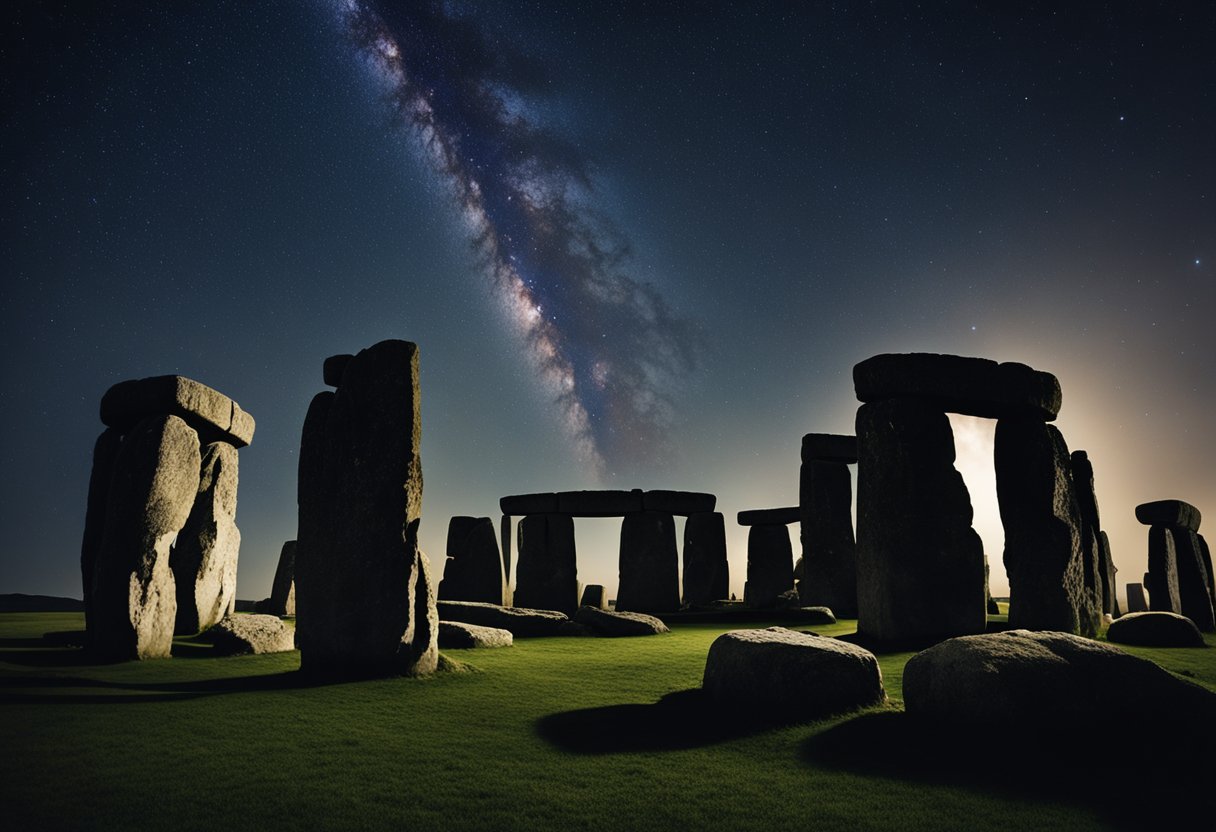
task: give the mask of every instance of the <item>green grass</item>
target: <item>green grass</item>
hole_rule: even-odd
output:
[[[812,725],[750,729],[705,709],[696,696],[709,644],[727,625],[684,625],[665,636],[634,639],[529,639],[509,649],[447,652],[478,672],[308,687],[297,680],[298,653],[213,659],[204,645],[181,640],[174,660],[101,666],[83,664],[79,653],[42,633],[80,629],[79,614],[0,614],[0,781],[6,829],[288,829],[377,828],[408,830],[778,829],[1104,829],[1158,817],[1156,797],[1198,799],[1214,787],[1211,767],[1194,773],[1198,783],[1153,780],[1135,793],[1120,773],[1137,762],[1094,757],[1092,749],[1073,749],[1066,763],[1048,749],[1037,770],[1002,758],[1005,737],[974,737],[972,757],[956,760],[935,750],[935,738],[912,730],[900,706],[902,670],[910,652],[879,656],[891,706]],[[1216,690],[1216,650],[1132,650]],[[826,635],[850,632],[853,621],[813,629]],[[1112,731],[1152,731],[1152,714],[1141,725],[1112,726]],[[1076,781],[1060,782],[1074,767]]]

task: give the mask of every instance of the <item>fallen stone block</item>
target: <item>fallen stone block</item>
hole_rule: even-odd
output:
[[[1171,647],[1204,647],[1205,643],[1200,631],[1191,619],[1174,613],[1146,611],[1126,614],[1112,622],[1107,630],[1107,641],[1115,643],[1142,646]]]
[[[513,645],[513,634],[505,629],[471,624],[463,622],[439,621],[438,644],[441,649],[460,649],[508,647]]]

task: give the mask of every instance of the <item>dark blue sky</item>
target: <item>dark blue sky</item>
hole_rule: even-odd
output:
[[[98,400],[111,384],[130,377],[181,372],[233,396],[259,420],[254,444],[240,453],[241,598],[266,596],[281,540],[295,536],[295,450],[323,357],[398,336],[420,344],[423,382],[424,547],[438,566],[450,514],[493,515],[503,493],[583,487],[671,487],[715,491],[725,512],[796,502],[799,436],[808,431],[853,432],[852,365],[876,352],[926,350],[1022,361],[1060,376],[1065,402],[1059,424],[1071,447],[1089,450],[1122,583],[1143,572],[1146,535],[1131,516],[1136,502],[1175,496],[1216,512],[1216,442],[1211,435],[1216,356],[1216,154],[1216,12],[1208,3],[1015,5],[1002,12],[961,4],[660,4],[585,2],[370,4],[410,76],[404,88],[352,31],[345,3],[116,4],[26,3],[4,9],[0,152],[0,463],[0,590],[79,595],[78,551]],[[990,425],[959,421],[960,460],[1000,588],[1000,532],[990,493]],[[615,585],[614,523],[580,523],[580,578]],[[424,91],[459,164],[436,165],[419,132],[398,111]],[[471,239],[490,227],[501,265],[512,262],[550,324],[530,330],[501,267]],[[741,589],[746,547],[730,522],[733,586]],[[594,257],[569,258],[570,243],[604,245]],[[559,403],[550,384],[566,372],[575,385]],[[470,217],[469,182],[485,199],[481,217]],[[557,359],[537,358],[544,338]]]

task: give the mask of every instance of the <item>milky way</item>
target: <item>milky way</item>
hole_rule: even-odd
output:
[[[458,16],[441,3],[359,3],[347,2],[344,17],[357,43],[387,80],[393,104],[430,163],[458,201],[477,252],[544,383],[553,396],[580,459],[601,477],[640,463],[661,463],[670,451],[667,435],[674,414],[669,391],[696,366],[693,327],[675,316],[656,289],[628,274],[628,246],[594,204],[595,185],[589,161],[576,145],[529,114],[527,103],[545,81],[543,69],[510,45],[492,42],[474,19]]]

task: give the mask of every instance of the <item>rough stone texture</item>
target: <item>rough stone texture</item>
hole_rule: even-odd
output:
[[[1191,619],[1173,612],[1135,612],[1123,616],[1111,623],[1107,632],[1107,640],[1116,643],[1143,646],[1170,647],[1204,647],[1205,643],[1199,630]]]
[[[611,490],[566,491],[557,493],[557,512],[577,517],[614,517],[642,511],[642,490],[635,489],[631,491]]]
[[[81,568],[86,632],[89,628],[96,563],[104,535],[109,491],[115,463],[121,443],[121,435],[115,429],[105,429],[95,442],[92,467],[89,484],[81,552]]]
[[[518,560],[513,603],[519,607],[560,611],[567,614],[573,613],[579,601],[574,528],[572,517],[564,514],[527,515],[518,523]]]
[[[735,630],[719,636],[709,648],[702,688],[713,701],[729,707],[743,709],[755,716],[797,720],[811,720],[837,713],[882,703],[886,697],[876,656],[863,648],[843,641],[777,627],[762,630]]]
[[[1197,533],[1186,529],[1176,529],[1171,531],[1175,542],[1177,577],[1181,614],[1191,619],[1200,630],[1206,632],[1216,632],[1216,617],[1213,610],[1213,602],[1209,587],[1208,574],[1203,561],[1203,555]]]
[[[558,512],[558,501],[557,494],[552,492],[505,496],[500,499],[500,510],[504,515],[517,516],[536,514],[550,514]]]
[[[176,611],[176,597],[169,555],[170,544],[188,517],[198,489],[201,458],[197,433],[177,416],[155,416],[138,423],[125,436],[114,463],[107,506],[105,528],[95,564],[89,640],[98,657],[107,660],[160,658],[170,656]]]
[[[510,594],[510,581],[512,558],[512,519],[510,515],[503,514],[500,520],[500,536],[504,581],[507,585],[507,593]]]
[[[294,616],[296,604],[295,597],[295,568],[297,541],[289,540],[283,544],[273,580],[271,596],[267,600],[265,612],[275,615]]]
[[[1135,515],[1138,521],[1145,525],[1159,525],[1190,530],[1198,532],[1201,522],[1201,513],[1195,506],[1180,500],[1171,499],[1150,502],[1139,505],[1135,508]]]
[[[1132,656],[1113,646],[1062,632],[1013,631],[950,639],[913,656],[905,666],[903,678],[904,705],[909,715],[961,723],[1012,728],[1046,723],[1093,724],[1106,731],[1112,722],[1134,724],[1165,714],[1193,713],[1216,719],[1216,695],[1180,679],[1150,661]]]
[[[194,380],[180,376],[166,375],[125,381],[112,386],[102,398],[100,409],[101,421],[125,434],[138,422],[150,416],[173,415],[180,417],[198,433],[203,444],[222,440],[239,448],[249,444],[254,433],[255,421],[227,396]]]
[[[418,549],[417,532],[421,514],[422,482],[417,346],[410,342],[383,341],[358,353],[346,366],[340,387],[327,401],[317,395],[306,419],[300,459],[300,516],[296,570],[298,622],[302,671],[333,677],[427,674],[435,670],[438,656],[434,591],[425,554]]]
[[[668,628],[659,618],[639,612],[610,611],[587,606],[579,608],[574,617],[575,621],[585,626],[597,635],[615,637],[654,635],[669,632]]]
[[[1212,598],[1214,606],[1216,604],[1216,572],[1213,571],[1213,564],[1210,550],[1206,541],[1201,533],[1196,535],[1199,548],[1199,555],[1207,576],[1209,596]]]
[[[337,388],[341,382],[343,374],[347,366],[354,356],[347,354],[340,354],[324,358],[322,370],[323,383],[328,386]]]
[[[1149,594],[1149,610],[1154,611],[1182,613],[1178,582],[1176,549],[1174,536],[1170,529],[1160,526],[1154,526],[1149,528],[1148,539],[1148,571],[1145,576],[1145,586]]]
[[[1126,593],[1128,605],[1128,614],[1148,611],[1148,604],[1144,594],[1144,587],[1139,583],[1128,583],[1126,586]]]
[[[496,648],[512,646],[514,637],[509,630],[460,622],[441,621],[439,622],[438,645],[442,649]]]
[[[713,512],[716,506],[716,495],[707,493],[664,490],[645,491],[642,496],[642,509],[646,511],[658,511],[681,516],[687,516],[698,513]]]
[[[747,577],[744,600],[748,606],[760,608],[775,605],[782,594],[794,589],[793,554],[787,527],[783,525],[754,525],[749,528],[747,551]]]
[[[1057,417],[1062,401],[1061,387],[1054,376],[1018,363],[997,363],[987,359],[923,353],[877,355],[855,365],[853,375],[857,399],[865,403],[904,398],[918,399],[938,410],[988,418],[1023,417],[1049,422]]]
[[[439,586],[439,597],[448,600],[461,600],[503,604],[507,595],[496,531],[492,520],[488,517],[481,518],[454,516],[449,521],[447,540],[447,558],[443,579]]]
[[[1101,610],[1092,594],[1087,592],[1079,513],[1071,476],[1071,460],[1065,443],[1057,428],[1029,418],[1000,420],[997,425],[994,446],[997,491],[1002,522],[1005,530],[1004,562],[1010,586],[1009,624],[1013,628],[1062,631],[1092,636],[1098,632]]]
[[[799,504],[803,570],[799,586],[802,604],[828,606],[843,618],[857,618],[857,574],[856,545],[852,520],[852,491],[851,476],[846,463],[811,459],[801,464]],[[831,437],[853,439],[854,449],[856,445],[855,437]]]
[[[1080,522],[1080,538],[1085,586],[1091,597],[1091,604],[1104,613],[1112,613],[1106,595],[1107,564],[1103,562],[1100,538],[1100,519],[1094,484],[1094,474],[1092,465],[1085,450],[1076,450],[1070,454],[1071,471]]]
[[[685,605],[702,605],[729,598],[729,569],[725,531],[724,516],[719,512],[706,512],[689,515],[684,527],[683,561],[683,601]]]
[[[775,525],[787,525],[800,522],[800,511],[798,506],[780,508],[747,510],[738,512],[737,517],[738,524],[742,526]]]
[[[211,443],[202,448],[199,486],[192,509],[171,550],[170,565],[173,571],[176,591],[176,634],[191,635],[207,629],[217,623],[232,611],[235,600],[239,553],[241,536],[235,521],[239,475],[237,450],[227,443]]]
[[[860,451],[857,508],[857,583],[859,632],[873,639],[915,641],[983,631],[986,625],[982,542],[971,526],[972,512],[968,490],[953,464],[955,456],[953,436],[947,416],[932,406],[906,399],[862,405],[856,416]]]
[[[619,556],[619,581],[616,602],[616,610],[649,613],[678,611],[680,603],[679,564],[673,516],[668,513],[647,511],[626,514],[621,524]]]
[[[294,650],[294,632],[275,615],[263,614],[228,615],[205,631],[203,638],[213,644],[217,653],[228,655],[273,653]]]
[[[1117,617],[1121,614],[1117,594],[1117,575],[1118,569],[1114,563],[1108,535],[1105,531],[1099,531],[1098,538],[1099,567],[1102,571],[1103,581],[1103,613]]]
[[[813,433],[808,433],[802,437],[801,460],[804,464],[813,461],[833,463],[854,464],[858,462],[857,436]]]
[[[580,607],[592,607],[598,609],[608,609],[608,602],[607,593],[605,587],[601,585],[592,584],[584,587],[580,601]]]
[[[476,602],[438,601],[439,616],[445,621],[455,621],[508,630],[516,637],[562,636],[572,633],[567,625],[573,624],[570,617],[560,611],[500,606]]]

